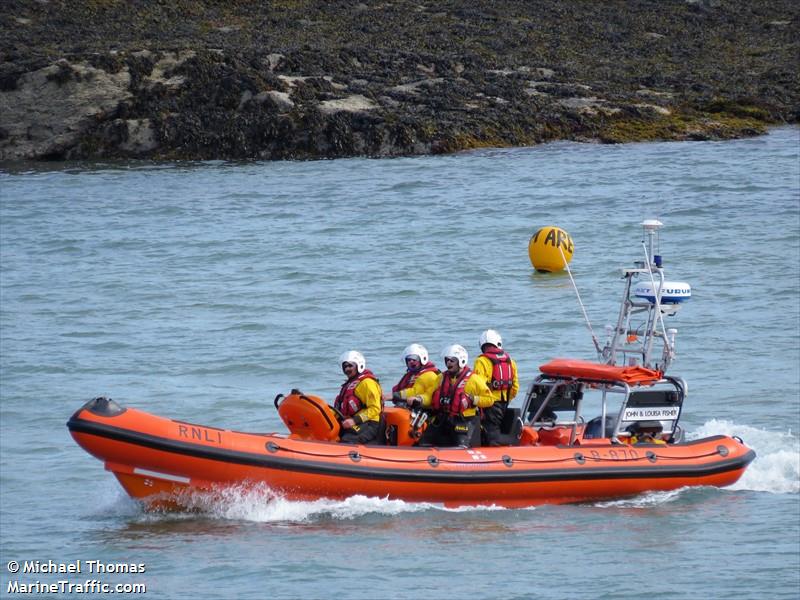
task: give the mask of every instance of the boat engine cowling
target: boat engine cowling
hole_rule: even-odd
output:
[[[275,405],[282,420],[294,438],[300,439],[324,441],[338,441],[340,434],[340,424],[336,412],[320,397],[304,394],[298,390],[293,390],[287,397],[280,394],[275,398]]]

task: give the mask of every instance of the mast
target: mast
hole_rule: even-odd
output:
[[[691,288],[687,282],[667,282],[663,266],[663,260],[658,247],[658,231],[663,225],[659,220],[649,219],[642,222],[643,232],[642,244],[644,260],[635,261],[633,268],[622,268],[625,284],[616,326],[607,326],[608,339],[600,354],[604,362],[611,365],[637,365],[665,372],[674,358],[676,329],[666,329],[663,318],[675,315],[683,302],[691,298]]]

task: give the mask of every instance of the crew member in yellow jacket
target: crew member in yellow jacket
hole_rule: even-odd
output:
[[[426,396],[429,400],[438,386],[440,371],[430,359],[427,349],[423,345],[416,343],[412,343],[404,349],[403,358],[407,369],[396,385],[392,388],[392,392],[384,394],[383,399],[387,401],[391,400],[398,404],[412,406],[420,406]]]
[[[439,375],[436,389],[431,397],[423,397],[423,404],[431,409],[434,414],[434,418],[425,431],[420,441],[420,446],[461,446],[470,447],[480,445],[480,417],[477,409],[491,406],[493,398],[486,382],[481,376],[474,373],[468,366],[468,353],[463,346],[455,344],[445,348],[442,355],[447,369]]]
[[[486,445],[493,446],[501,445],[500,439],[502,422],[509,403],[517,394],[519,389],[518,371],[516,362],[505,352],[500,334],[492,328],[481,333],[479,342],[481,353],[476,359],[473,369],[475,373],[480,375],[487,381],[494,401],[492,405],[482,411],[482,421]]]
[[[342,386],[334,402],[334,407],[342,414],[340,441],[344,443],[355,443],[366,444],[376,440],[380,432],[380,422],[382,410],[382,393],[379,382],[372,372],[366,368],[366,362],[364,357],[360,352],[351,350],[342,354],[340,358],[341,368],[347,379]]]

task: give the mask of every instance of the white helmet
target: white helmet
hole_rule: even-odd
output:
[[[468,354],[466,350],[462,345],[454,344],[445,348],[442,352],[442,356],[444,359],[449,358],[456,358],[458,361],[459,367],[462,368],[468,363]]]
[[[502,339],[500,335],[497,331],[492,329],[488,329],[481,334],[479,342],[479,346],[482,348],[485,344],[492,344],[498,348],[502,348]]]
[[[355,364],[358,374],[362,373],[365,369],[366,363],[364,356],[358,351],[351,350],[343,353],[339,359],[340,365],[346,362]]]
[[[404,349],[403,354],[403,361],[410,357],[417,357],[421,364],[424,365],[428,363],[429,359],[429,355],[427,349],[423,345],[416,343],[412,343]]]

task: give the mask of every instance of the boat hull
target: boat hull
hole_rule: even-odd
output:
[[[671,490],[687,486],[727,486],[737,481],[756,454],[737,439],[721,435],[675,445],[654,444],[630,445],[613,444],[608,440],[585,440],[581,445],[532,445],[472,448],[433,448],[351,445],[294,438],[290,435],[243,433],[169,419],[126,408],[115,414],[100,414],[85,407],[75,413],[67,424],[75,441],[114,474],[128,494],[152,507],[182,507],[184,494],[235,486],[265,486],[291,500],[340,499],[358,495],[458,506],[487,505],[521,507],[547,503],[569,503],[631,496],[648,491]]]

